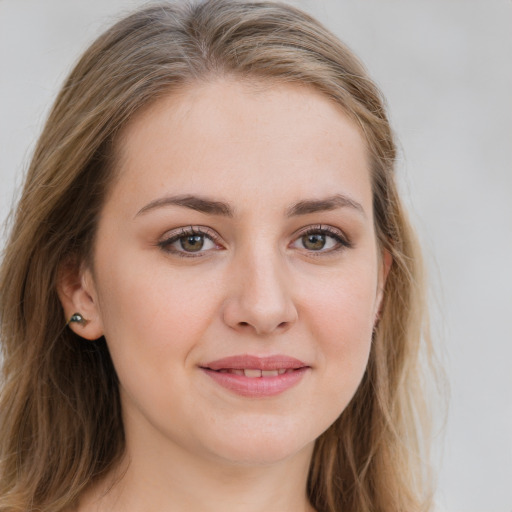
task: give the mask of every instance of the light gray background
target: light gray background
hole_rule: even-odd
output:
[[[444,443],[438,442],[439,474],[438,509],[453,512],[512,512],[512,109],[512,0],[298,0],[294,2],[315,15],[352,47],[365,63],[389,100],[391,117],[403,151],[399,167],[403,187],[426,252],[432,281],[434,334],[446,367],[452,392]],[[100,31],[110,25],[117,15],[143,2],[135,0],[0,0],[0,218],[5,218],[46,113],[72,63]]]

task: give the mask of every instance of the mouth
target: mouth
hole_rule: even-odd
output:
[[[200,369],[221,386],[236,394],[248,397],[259,398],[278,395],[299,383],[303,377],[311,367],[305,363],[297,359],[281,355],[260,357],[248,355],[241,355],[221,359],[200,365]]]
[[[277,370],[263,370],[252,368],[246,368],[242,369],[234,368],[224,368],[219,370],[211,370],[221,373],[230,373],[235,375],[244,376],[250,378],[273,377],[287,373],[291,373],[299,369],[289,369],[281,368]]]
[[[250,378],[273,377],[298,370],[309,366],[305,363],[295,358],[283,355],[263,356],[256,356],[244,354],[224,358],[213,361],[200,366],[205,369],[223,373],[230,373]]]

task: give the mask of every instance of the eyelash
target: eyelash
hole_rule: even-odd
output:
[[[332,227],[319,224],[320,225],[311,226],[300,232],[295,240],[297,240],[306,236],[317,235],[326,235],[332,238],[336,241],[337,245],[333,248],[323,251],[324,250],[317,251],[304,249],[308,252],[308,255],[315,257],[319,257],[342,251],[345,249],[354,247],[353,245],[346,235],[338,229]]]
[[[198,236],[202,236],[207,238],[217,245],[220,245],[219,238],[213,230],[205,227],[194,226],[190,226],[186,228],[182,228],[176,233],[157,243],[160,248],[166,252],[186,258],[191,258],[202,257],[206,251],[198,251],[197,253],[175,250],[170,247],[184,237]],[[321,250],[317,251],[304,249],[310,256],[318,257],[333,253],[336,253],[345,249],[354,247],[349,240],[340,230],[328,226],[320,225],[311,226],[297,234],[294,242],[306,236],[317,235],[326,235],[336,240],[337,246],[325,251]]]
[[[170,246],[184,237],[199,236],[203,236],[209,239],[217,245],[219,245],[218,237],[213,230],[205,227],[200,227],[190,226],[186,228],[182,228],[176,233],[161,241],[157,244],[160,248],[167,252],[180,257],[189,258],[202,257],[205,251],[200,251],[196,254],[190,252],[175,250]]]

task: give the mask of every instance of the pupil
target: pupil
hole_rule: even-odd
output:
[[[183,249],[190,252],[199,251],[203,247],[204,243],[203,237],[200,235],[193,235],[182,238],[180,242]]]
[[[325,244],[325,235],[319,234],[313,234],[311,235],[306,235],[303,239],[304,246],[308,249],[315,250],[319,250],[323,248]]]

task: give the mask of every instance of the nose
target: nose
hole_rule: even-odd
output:
[[[278,255],[267,253],[265,254],[253,254],[249,256],[242,257],[231,275],[228,295],[223,306],[223,318],[226,325],[235,330],[242,333],[252,333],[261,336],[286,332],[298,319],[298,312],[291,291],[292,286],[291,278],[286,271]]]

